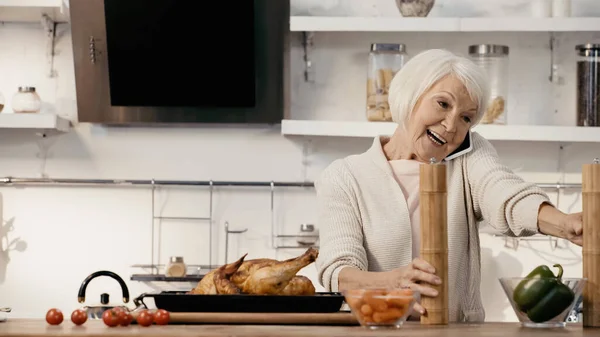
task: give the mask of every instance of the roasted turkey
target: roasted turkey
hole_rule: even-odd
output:
[[[271,259],[259,259],[245,260],[247,253],[236,261],[222,266],[209,272],[189,294],[243,294],[266,295],[315,295],[315,288],[308,277],[295,275],[302,269],[315,261],[318,256],[318,250],[310,247],[305,253],[295,258],[282,261]]]

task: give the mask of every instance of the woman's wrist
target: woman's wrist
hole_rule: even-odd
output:
[[[550,204],[546,203],[542,203],[539,209],[538,214],[538,229],[540,233],[560,238],[566,238],[566,233],[564,223],[567,215],[554,207]]]

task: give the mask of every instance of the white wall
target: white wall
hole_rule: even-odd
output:
[[[44,141],[51,147],[46,161],[39,157],[38,139],[30,133],[0,131],[0,176],[72,178],[160,179],[288,181],[311,181],[334,159],[367,149],[372,140],[318,138],[310,140],[281,137],[279,128],[145,128],[139,129],[105,128],[78,124],[70,133]],[[89,274],[100,269],[112,270],[125,278],[133,297],[150,289],[187,289],[194,284],[144,284],[128,280],[130,274],[142,271],[129,266],[139,263],[150,263],[152,211],[150,190],[145,188],[83,187],[0,187],[1,204],[0,219],[15,219],[8,239],[20,238],[22,250],[9,250],[10,263],[0,255],[0,305],[13,307],[12,317],[42,317],[48,308],[57,307],[69,312],[78,306],[76,293],[82,280]],[[509,124],[574,124],[574,44],[596,41],[600,34],[584,33],[557,34],[559,71],[564,77],[563,84],[551,85],[547,79],[550,69],[548,33],[479,33],[465,34],[443,33],[317,33],[315,41],[315,83],[304,83],[300,34],[294,34],[292,57],[292,118],[299,119],[364,120],[364,93],[367,53],[370,42],[401,42],[406,43],[410,56],[426,48],[440,47],[463,53],[470,43],[505,43],[511,47]],[[18,85],[36,86],[44,101],[44,109],[77,121],[71,37],[68,25],[59,25],[55,64],[56,76],[50,79],[45,36],[38,24],[0,24],[0,90],[9,100]],[[303,250],[271,250],[269,188],[218,188],[214,194],[213,263],[224,263],[223,222],[228,221],[232,229],[248,228],[248,232],[230,239],[229,261],[249,252],[249,258],[264,257],[286,258]],[[482,292],[489,321],[516,321],[497,282],[497,277],[522,275],[538,264],[564,263],[567,276],[581,277],[581,249],[562,241],[556,250],[547,242],[521,242],[517,250],[504,247],[504,239],[482,234],[483,273]],[[581,182],[581,165],[600,154],[598,146],[566,144],[561,151],[558,144],[497,142],[496,146],[505,163],[526,179],[537,182]],[[183,255],[189,264],[208,264],[208,224],[164,220],[160,231],[162,264],[170,255]],[[316,223],[313,189],[290,188],[276,191],[276,221],[279,233],[294,234],[301,223]],[[157,194],[156,216],[208,216],[208,188],[162,188]],[[392,0],[330,0],[320,7],[309,7],[312,15],[333,15],[399,16]],[[498,2],[462,1],[449,7],[449,1],[439,1],[432,14],[439,16],[462,15],[512,15],[522,8],[516,3],[501,7]],[[114,302],[121,298],[115,281],[100,277],[88,286],[88,303],[97,303],[100,292],[109,292]],[[564,211],[581,211],[579,191],[561,192],[559,208]],[[600,5],[586,8],[583,1],[575,1],[573,14],[600,13]],[[316,1],[296,0],[294,12],[303,15],[301,7]],[[317,284],[314,265],[301,271]]]

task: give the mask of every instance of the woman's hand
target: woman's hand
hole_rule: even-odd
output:
[[[583,238],[582,234],[583,228],[583,223],[582,212],[577,213],[567,214],[563,219],[562,227],[563,227],[565,232],[564,234],[566,239],[575,244],[579,246],[583,246]]]
[[[566,214],[560,211],[550,204],[545,203],[541,205],[538,214],[538,226],[539,230],[542,234],[554,236],[560,238],[566,239],[579,246],[583,246],[583,223],[582,212],[576,213]]]
[[[339,291],[344,291],[350,289],[372,288],[407,287],[418,292],[420,296],[437,297],[438,291],[430,286],[435,285],[440,285],[442,281],[435,273],[436,271],[434,267],[423,259],[417,258],[405,266],[384,272],[373,272],[363,271],[353,267],[345,267],[339,273],[338,277]],[[413,306],[414,312],[411,317],[416,318],[421,314],[425,314],[426,310],[419,302],[419,297],[417,297],[417,303]]]
[[[409,265],[392,270],[391,272],[396,278],[398,286],[408,287],[419,292],[421,296],[427,296],[434,297],[438,295],[438,291],[427,285],[437,285],[441,284],[441,279],[435,275],[435,268],[430,264],[424,260],[416,257]],[[413,309],[420,314],[424,314],[426,309],[419,303],[415,303]]]

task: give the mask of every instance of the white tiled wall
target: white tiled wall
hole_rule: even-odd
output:
[[[372,140],[322,138],[309,140],[281,137],[279,128],[106,128],[78,124],[71,133],[45,141],[50,148],[47,161],[41,159],[35,134],[0,131],[0,176],[38,177],[42,174],[57,178],[106,178],[287,181],[312,181],[333,159],[366,150]],[[190,288],[193,284],[145,284],[129,281],[129,274],[141,270],[130,268],[135,263],[150,263],[151,241],[151,194],[148,188],[80,187],[0,187],[0,217],[14,220],[14,230],[8,234],[10,240],[20,238],[19,249],[0,255],[0,305],[13,307],[12,317],[43,317],[48,307],[59,307],[68,313],[78,306],[76,295],[80,283],[88,274],[101,269],[112,270],[125,278],[133,296],[151,289]],[[317,33],[315,39],[314,59],[316,82],[304,82],[300,34],[294,34],[292,56],[292,117],[298,119],[364,120],[364,87],[367,51],[371,42],[399,42],[406,43],[410,56],[426,48],[440,47],[463,53],[470,43],[505,43],[511,47],[509,124],[574,124],[574,44],[596,41],[600,34],[588,33],[557,34],[559,71],[563,78],[563,83],[552,85],[547,80],[550,70],[549,35],[542,33],[468,33]],[[44,109],[77,121],[71,38],[68,25],[59,25],[54,66],[57,75],[50,78],[45,36],[38,24],[0,24],[0,90],[9,100],[18,85],[36,86],[44,101]],[[303,250],[271,250],[270,192],[268,188],[230,188],[216,188],[213,201],[213,263],[224,263],[224,222],[228,221],[231,229],[249,228],[247,233],[230,237],[229,261],[247,252],[250,257],[286,258]],[[563,263],[569,276],[581,276],[580,249],[561,241],[556,250],[547,242],[521,242],[517,250],[505,247],[504,239],[482,234],[482,292],[489,321],[515,320],[497,282],[499,276],[521,275],[540,263]],[[565,145],[561,151],[558,144],[497,142],[496,146],[505,163],[526,179],[538,182],[580,182],[580,165],[600,154],[598,145]],[[157,220],[157,234],[161,239],[161,263],[170,255],[183,255],[188,263],[208,263],[208,224]],[[301,223],[316,223],[313,189],[276,189],[275,220],[280,234],[294,234]],[[393,0],[330,0],[324,1],[294,0],[295,14],[335,15],[399,16]],[[206,216],[208,212],[208,188],[160,188],[155,203],[156,216]],[[513,15],[523,8],[518,2],[464,0],[453,2],[439,0],[431,15]],[[98,302],[100,292],[110,292],[113,302],[120,299],[116,282],[101,278],[93,281],[88,288],[88,303]],[[574,212],[581,210],[579,193],[562,192],[558,208]],[[301,271],[317,284],[314,265]],[[582,14],[584,2],[574,1],[574,15]],[[586,12],[600,14],[600,6],[587,7]]]

